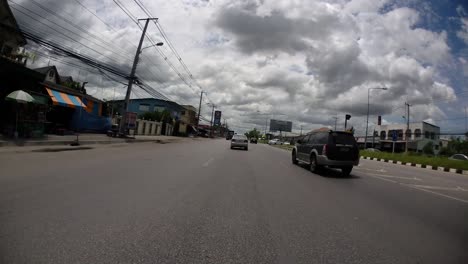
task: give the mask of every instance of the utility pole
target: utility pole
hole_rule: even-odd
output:
[[[468,132],[468,128],[467,117],[468,116],[467,111],[467,106],[464,107],[465,113],[465,133]]]
[[[337,123],[338,117],[333,117],[335,120],[335,130],[334,128],[335,132],[337,129]]]
[[[301,130],[300,134],[302,137],[303,127],[301,124],[300,128],[300,132]],[[336,124],[335,122],[335,126],[336,128]]]
[[[212,105],[212,112],[210,126],[211,126],[211,130],[210,134],[212,138],[213,136],[213,122],[214,114],[214,110],[216,106],[214,104],[210,104]]]
[[[410,107],[411,105],[409,103],[405,102],[405,106],[407,106],[407,128],[405,135],[406,142],[405,143],[405,152],[409,151],[408,150],[408,145],[409,139],[408,141],[408,136],[411,136],[411,133],[407,133],[409,132],[410,114]]]
[[[201,111],[201,107],[203,95],[203,93],[205,92],[201,91],[199,105],[198,111],[197,126],[197,131],[199,130],[200,116]]]
[[[140,55],[143,42],[150,19],[151,20],[157,20],[157,18],[149,18],[145,19],[139,19],[138,21],[142,20],[146,20],[146,21],[140,40],[135,56],[133,64],[129,78],[125,99],[122,111],[122,117],[120,121],[120,123],[119,134],[123,136],[126,136],[125,122],[126,123],[128,107],[131,93],[132,86],[135,79],[135,74]]]

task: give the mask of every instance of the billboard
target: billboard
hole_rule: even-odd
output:
[[[221,124],[221,111],[215,111],[214,118],[214,125],[216,126],[220,126]]]
[[[292,123],[291,121],[287,121],[271,119],[270,122],[270,132],[275,132],[279,131],[284,132],[291,132],[292,130]]]

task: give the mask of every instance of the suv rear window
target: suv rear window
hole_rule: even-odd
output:
[[[331,133],[331,136],[334,144],[355,145],[356,143],[355,139],[352,134],[346,133]]]

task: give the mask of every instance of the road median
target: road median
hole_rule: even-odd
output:
[[[431,157],[413,153],[408,154],[400,153],[373,152],[365,151],[360,151],[361,158],[370,160],[374,160],[384,162],[396,164],[404,166],[410,166],[420,168],[425,168],[425,169],[442,171],[468,175],[468,162],[453,160],[443,157]]]

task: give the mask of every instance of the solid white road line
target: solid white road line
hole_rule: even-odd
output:
[[[406,185],[410,185],[413,187],[421,188],[425,189],[440,190],[453,191],[457,191],[468,192],[468,190],[465,189],[459,186],[455,187],[444,187],[436,186],[420,185],[412,184],[408,184]]]
[[[468,204],[468,200],[465,200],[451,196],[443,194],[433,191],[430,190],[417,187],[406,184],[400,184],[406,186],[407,186],[411,188],[426,192],[431,193],[435,195],[441,196],[447,198],[461,202]]]
[[[377,174],[373,174],[376,176],[391,178],[399,179],[412,180],[418,181],[422,181],[422,179],[414,177],[411,178],[398,176],[389,175]]]

